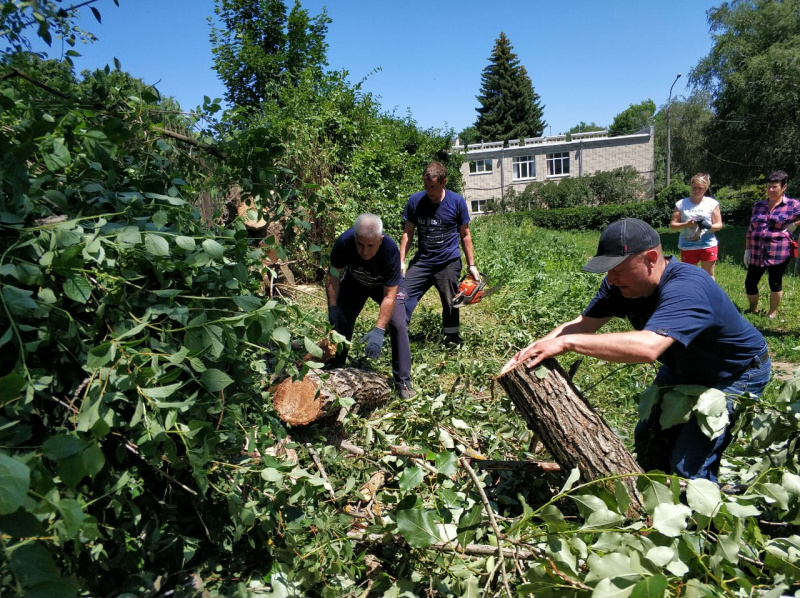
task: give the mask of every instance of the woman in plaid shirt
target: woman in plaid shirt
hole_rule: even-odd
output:
[[[770,295],[768,318],[775,318],[782,296],[782,279],[791,257],[791,235],[800,217],[800,201],[788,198],[784,195],[789,177],[783,170],[771,172],[767,178],[767,200],[755,202],[747,232],[744,259],[744,263],[748,268],[745,283],[745,287],[749,304],[749,312],[757,312],[759,296],[758,291],[758,283],[767,270]]]

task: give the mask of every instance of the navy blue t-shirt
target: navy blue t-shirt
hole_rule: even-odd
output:
[[[368,288],[402,286],[402,277],[400,267],[400,253],[395,241],[385,234],[375,256],[369,260],[364,260],[357,252],[354,228],[351,227],[336,239],[331,254],[331,265],[339,270],[344,270],[349,282],[354,282]]]
[[[683,383],[713,387],[736,377],[751,365],[753,358],[761,353],[766,346],[765,338],[741,314],[722,288],[701,269],[668,256],[666,268],[655,292],[648,297],[631,299],[623,297],[619,289],[609,284],[607,277],[582,315],[593,318],[626,317],[636,330],[647,330],[676,340],[658,359]]]
[[[460,257],[459,245],[460,241],[459,228],[470,221],[469,211],[465,200],[461,195],[445,189],[445,197],[438,204],[431,201],[424,190],[411,196],[404,210],[403,220],[415,225],[418,238],[416,254],[413,261],[422,265],[436,265],[445,263]]]

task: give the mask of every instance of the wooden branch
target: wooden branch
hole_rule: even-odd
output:
[[[217,157],[223,160],[227,160],[230,155],[215,146],[185,135],[171,131],[162,127],[157,126],[153,126],[153,130],[166,136],[193,146]]]
[[[46,84],[35,79],[19,69],[15,67],[11,67],[10,72],[4,74],[0,80],[5,80],[17,76],[46,91],[63,99],[72,99],[70,96],[53,88]]]
[[[503,537],[498,527],[490,504],[477,476],[466,459],[460,457],[459,462],[462,467],[466,469],[472,480],[475,485],[476,489],[480,496],[497,540],[498,548],[498,555],[502,564],[501,568],[504,586],[508,596],[511,598],[512,594],[508,582],[508,578],[505,566],[505,562],[501,548],[501,544]]]
[[[616,434],[584,398],[555,359],[547,359],[533,370],[523,363],[500,375],[498,379],[510,397],[531,430],[538,435],[558,464],[567,472],[577,467],[585,481],[622,474],[643,474],[641,468]],[[636,476],[628,476],[621,479],[631,499],[631,506],[627,515],[632,518],[643,511],[642,499],[636,487]]]
[[[478,459],[469,461],[472,465],[484,470],[497,470],[514,471],[537,474],[556,473],[563,471],[557,463],[545,461],[522,461],[500,460],[482,460]]]
[[[503,558],[529,560],[539,559],[543,556],[541,552],[533,550],[517,548],[500,548],[489,545],[466,544],[463,548],[451,542],[440,542],[428,546],[427,550],[449,553],[467,556],[483,557],[501,554]],[[387,539],[385,535],[379,534],[348,534],[348,539],[364,542],[382,544],[386,543]],[[390,541],[395,544],[404,544],[405,540],[400,536],[390,536]]]

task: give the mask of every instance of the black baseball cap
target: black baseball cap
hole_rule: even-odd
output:
[[[627,218],[612,223],[602,231],[596,255],[581,270],[594,273],[604,273],[617,266],[629,256],[657,246],[661,244],[660,236],[650,225],[639,219]]]

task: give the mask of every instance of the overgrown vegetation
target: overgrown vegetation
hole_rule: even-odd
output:
[[[760,404],[741,402],[742,437],[730,450],[723,477],[744,491],[731,496],[704,482],[690,482],[683,497],[676,481],[654,472],[638,479],[647,513],[626,521],[627,500],[614,478],[579,484],[573,471],[547,475],[482,468],[480,455],[498,460],[542,459],[522,421],[493,379],[514,351],[583,309],[600,280],[578,270],[596,248],[597,234],[538,227],[537,213],[568,220],[560,210],[483,217],[472,225],[478,263],[502,291],[464,312],[461,349],[445,349],[439,344],[437,298],[427,296],[412,320],[415,398],[344,416],[343,423],[291,428],[278,419],[270,401],[272,383],[316,367],[317,341],[330,336],[320,287],[277,286],[269,251],[289,260],[321,254],[329,231],[367,207],[389,217],[419,182],[415,166],[446,152],[443,137],[378,112],[377,105],[337,77],[300,80],[278,110],[266,106],[259,117],[236,110],[223,114],[211,99],[191,118],[171,113],[172,103],[116,67],[77,78],[69,67],[24,52],[4,55],[0,83],[0,499],[0,593],[16,596],[313,596],[522,595],[551,596],[733,596],[797,592],[800,581],[798,422],[800,379],[772,383]],[[653,380],[653,365],[616,366],[587,358],[573,379],[624,440],[630,437],[639,393]],[[235,182],[257,218],[280,224],[281,238],[251,239],[240,219],[226,225],[203,220],[193,203],[206,193],[220,201]],[[781,318],[771,321],[751,316],[767,337],[773,359],[798,364],[799,279],[787,276]],[[23,25],[32,17],[39,36],[48,37],[53,20],[69,31],[70,14],[45,1],[34,19],[28,5],[8,5],[2,14],[10,48],[24,51]],[[716,278],[735,300],[743,304],[742,229],[725,223]],[[659,202],[574,209],[573,230],[580,216],[643,205],[664,210]],[[371,497],[359,489],[377,471],[387,480]],[[379,360],[358,364],[389,374],[388,350]],[[343,437],[363,452],[339,449]],[[362,507],[368,517],[354,518],[351,507]]]

